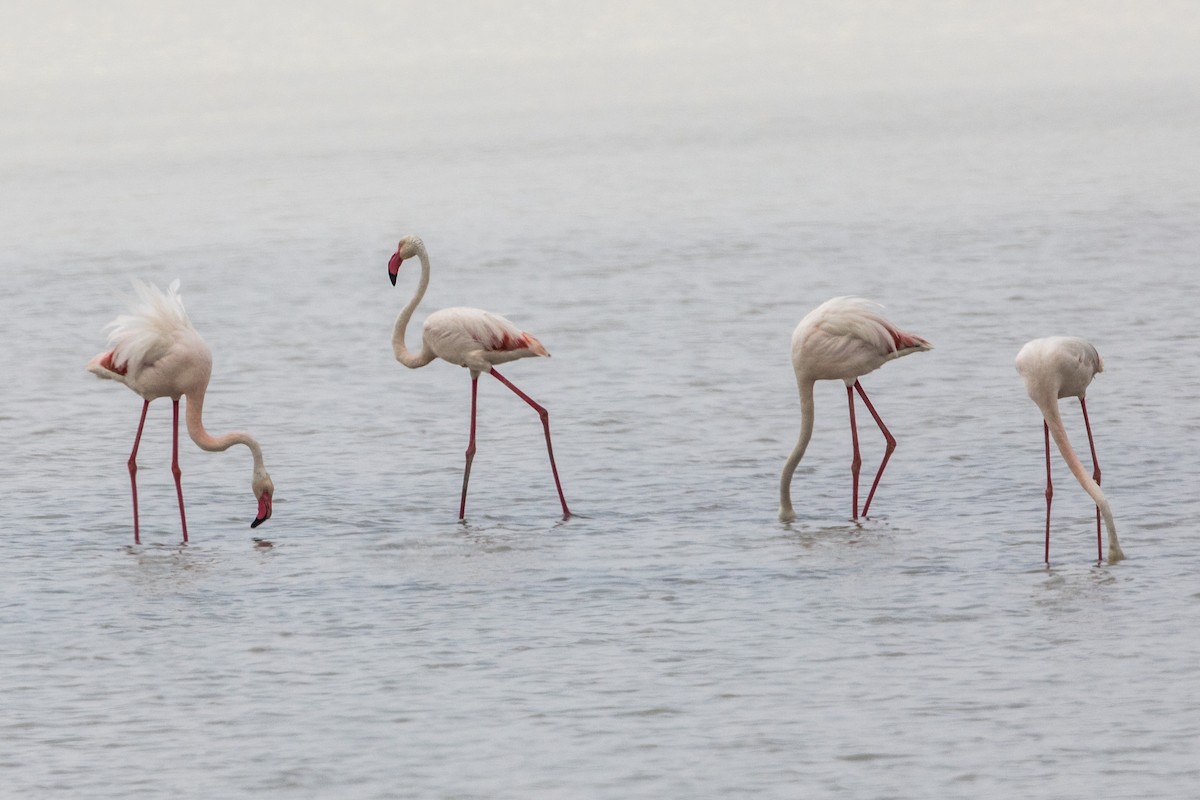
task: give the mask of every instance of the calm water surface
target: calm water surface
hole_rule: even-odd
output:
[[[1055,92],[897,93],[735,106],[615,104],[604,113],[468,119],[446,105],[412,115],[354,104],[293,127],[263,111],[244,126],[196,114],[188,130],[159,119],[63,131],[52,108],[9,137],[2,248],[6,384],[1,420],[4,543],[0,547],[0,781],[17,797],[1183,797],[1199,784],[1200,699],[1196,531],[1200,371],[1195,366],[1200,141],[1193,93],[1181,86]],[[277,490],[274,519],[254,533],[247,453],[204,454],[185,440],[181,457],[193,544],[180,548],[170,467],[169,403],[153,405],[139,460],[144,545],[132,547],[126,463],[140,405],[134,394],[84,373],[131,274],[164,283],[178,276],[193,320],[215,352],[205,420],[213,432],[245,428],[261,440]],[[883,301],[895,322],[933,341],[937,349],[887,366],[863,381],[900,444],[867,522],[849,522],[848,428],[841,385],[818,385],[816,435],[794,483],[798,521],[777,523],[777,475],[800,427],[788,338],[799,317],[830,296],[849,292]],[[488,306],[538,335],[555,357],[511,365],[505,374],[548,407],[572,519],[560,523],[536,416],[495,381],[481,380],[479,438],[467,524],[455,520],[470,401],[468,374],[441,362],[411,373],[392,360],[391,322],[416,285],[415,264],[391,288],[384,267],[400,235],[422,234],[434,269],[423,312],[455,304]],[[1041,564],[1042,423],[1011,364],[1023,341],[1058,332],[1089,337],[1107,362],[1088,399],[1105,481],[1128,561],[1095,565],[1091,506],[1059,461],[1051,567]],[[879,437],[864,427],[865,472],[881,456]],[[1076,404],[1063,403],[1070,434],[1087,449]]]

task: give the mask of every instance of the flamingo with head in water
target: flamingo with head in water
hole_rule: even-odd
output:
[[[1103,371],[1103,362],[1094,346],[1079,337],[1052,336],[1033,340],[1022,347],[1016,358],[1016,369],[1024,380],[1028,394],[1043,413],[1047,478],[1045,494],[1046,498],[1045,561],[1049,563],[1050,514],[1053,491],[1050,470],[1050,439],[1053,438],[1069,469],[1097,506],[1096,523],[1098,560],[1102,560],[1100,523],[1102,517],[1108,532],[1108,563],[1115,563],[1123,558],[1109,504],[1100,487],[1101,475],[1086,406],[1085,394],[1095,375]],[[1059,411],[1058,399],[1075,396],[1079,399],[1087,432],[1093,464],[1093,474],[1089,476],[1069,442]]]
[[[99,377],[123,383],[143,398],[143,408],[128,465],[132,490],[135,543],[140,543],[136,474],[136,457],[150,401],[160,397],[171,397],[173,405],[172,469],[177,493],[184,543],[188,536],[178,457],[179,399],[187,396],[186,424],[189,435],[200,448],[209,451],[223,451],[236,444],[246,444],[253,456],[252,490],[258,502],[258,511],[251,527],[256,527],[271,517],[274,485],[264,465],[262,451],[257,441],[246,433],[234,432],[215,438],[205,430],[202,420],[202,408],[212,368],[211,351],[190,322],[178,290],[179,280],[174,281],[165,293],[158,287],[133,279],[138,298],[130,305],[130,313],[118,317],[107,326],[110,349],[94,357],[87,365],[88,370]]]
[[[813,431],[814,409],[813,387],[817,380],[838,379],[845,383],[848,399],[853,448],[852,471],[852,517],[858,519],[859,473],[861,462],[855,417],[854,390],[858,392],[885,437],[886,450],[862,510],[862,517],[866,516],[884,470],[896,446],[896,441],[876,411],[858,379],[894,359],[914,353],[930,350],[933,346],[922,338],[896,328],[880,313],[878,304],[856,297],[836,297],[817,307],[801,320],[792,336],[792,359],[800,395],[802,420],[799,440],[785,464],[780,483],[780,520],[786,522],[796,519],[789,493],[792,477],[809,443]]]
[[[559,478],[552,448],[548,411],[495,370],[494,365],[534,356],[549,357],[549,352],[534,336],[521,330],[504,317],[475,308],[457,307],[435,311],[424,320],[421,351],[414,354],[408,350],[405,341],[407,325],[427,289],[430,277],[430,265],[426,249],[420,237],[409,235],[400,240],[388,264],[389,279],[394,287],[402,261],[416,256],[421,263],[421,277],[416,291],[395,321],[392,344],[396,359],[405,366],[413,369],[425,366],[437,357],[470,370],[472,385],[471,421],[458,518],[465,519],[465,506],[471,467],[476,450],[476,417],[478,378],[481,373],[490,374],[514,392],[537,412],[542,422],[550,464],[564,519],[570,516]]]

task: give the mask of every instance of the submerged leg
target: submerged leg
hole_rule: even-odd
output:
[[[1094,468],[1093,473],[1093,478],[1098,486],[1101,484],[1101,471],[1099,466],[1095,447],[1086,407],[1085,399],[1081,395],[1080,399],[1081,407],[1089,441],[1089,445]],[[1097,507],[1096,514],[1096,528],[1098,555],[1098,560],[1103,562],[1103,553],[1101,539],[1101,512],[1099,507]]]
[[[553,476],[565,519],[571,516],[569,509],[565,500],[552,449],[551,437],[547,410],[538,404],[493,368],[490,373],[508,387],[535,410],[538,414],[543,425],[548,454]]]
[[[136,458],[150,401],[145,399],[132,451],[128,461],[128,469],[131,481],[135,540],[135,544],[140,544],[140,538],[136,475],[137,469]]]
[[[853,392],[852,387],[847,386],[850,425],[852,434],[853,455],[851,467],[852,473],[852,519],[858,519],[858,495],[861,458],[857,433]]]
[[[476,449],[476,421],[477,399],[477,388],[478,372],[472,371],[471,375],[472,381],[471,413],[469,443],[465,455],[465,464],[460,505],[460,520],[465,519],[465,506],[471,467]]]
[[[1047,474],[1045,494],[1046,504],[1045,545],[1044,554],[1045,563],[1049,564],[1050,530],[1050,525],[1051,507],[1053,492],[1051,477],[1050,436],[1048,425],[1044,420],[1044,431],[1046,460],[1046,470]]]
[[[871,403],[860,382],[856,381],[854,385],[883,434],[886,440],[886,448],[885,453],[863,508],[862,515],[866,518],[868,510],[885,468],[896,446],[896,441],[887,428]]]
[[[172,471],[174,478],[177,492],[181,521],[183,542],[188,543],[188,537],[181,482],[181,471],[178,461],[178,433],[179,411],[179,398],[174,398],[173,403]]]

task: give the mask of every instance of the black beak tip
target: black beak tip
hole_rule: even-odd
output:
[[[389,278],[392,285],[395,286],[397,279],[397,274],[389,272]]]
[[[265,522],[267,518],[257,518],[249,525],[252,529],[256,528],[264,522]]]

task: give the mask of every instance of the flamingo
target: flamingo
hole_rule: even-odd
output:
[[[207,451],[223,451],[236,444],[246,444],[253,457],[252,490],[258,502],[258,512],[250,527],[254,529],[271,517],[274,485],[264,465],[262,451],[257,441],[246,433],[234,432],[218,438],[211,435],[204,428],[202,418],[203,403],[211,372],[211,352],[190,321],[178,291],[179,280],[172,281],[166,294],[156,286],[132,279],[138,298],[130,304],[129,314],[119,316],[106,326],[110,349],[94,357],[86,369],[99,377],[123,383],[143,398],[144,403],[128,465],[132,490],[135,545],[140,543],[136,473],[136,457],[150,401],[160,397],[171,397],[173,405],[172,468],[178,500],[184,543],[188,536],[178,457],[179,399],[187,395],[186,424],[189,435],[200,448]]]
[[[411,235],[401,238],[388,266],[390,282],[395,286],[401,262],[416,255],[421,262],[421,277],[416,291],[395,321],[392,343],[396,359],[410,369],[421,368],[437,358],[470,370],[472,385],[470,432],[466,454],[459,513],[459,520],[464,519],[469,478],[476,447],[476,417],[478,378],[481,373],[489,373],[510,389],[536,411],[542,422],[550,464],[564,519],[570,517],[557,470],[552,448],[548,411],[498,372],[494,365],[532,356],[549,357],[550,353],[534,336],[521,330],[506,318],[480,309],[461,307],[443,309],[428,315],[423,325],[422,348],[420,353],[412,354],[404,343],[407,325],[427,289],[430,277],[430,265],[425,245],[419,237]]]
[[[1033,340],[1023,346],[1016,358],[1016,369],[1024,380],[1028,394],[1043,413],[1047,479],[1045,492],[1046,502],[1045,559],[1049,564],[1050,515],[1053,492],[1050,471],[1050,440],[1052,436],[1069,469],[1097,505],[1096,523],[1098,560],[1102,560],[1100,525],[1102,516],[1108,533],[1108,563],[1115,563],[1123,558],[1109,504],[1100,487],[1101,474],[1087,412],[1085,394],[1095,375],[1103,371],[1103,361],[1093,345],[1079,337],[1052,336]],[[1075,396],[1079,399],[1088,436],[1093,465],[1093,474],[1089,476],[1069,442],[1059,411],[1058,399]]]
[[[853,518],[858,519],[858,491],[861,460],[855,418],[854,390],[858,392],[885,437],[886,451],[862,510],[862,517],[866,516],[882,474],[896,446],[896,441],[876,411],[858,379],[893,359],[931,349],[932,345],[924,339],[898,329],[879,313],[880,305],[858,297],[835,297],[808,313],[800,322],[792,335],[792,359],[800,395],[802,423],[798,442],[785,463],[780,482],[780,521],[787,522],[796,519],[790,496],[791,479],[811,439],[814,417],[813,385],[817,380],[840,379],[846,384],[853,446],[852,474]]]

